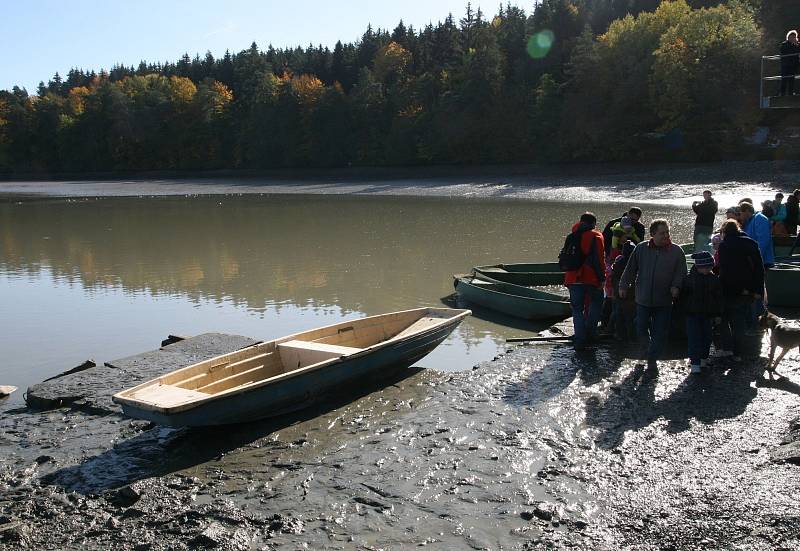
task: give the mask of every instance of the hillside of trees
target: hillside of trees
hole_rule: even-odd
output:
[[[236,169],[604,160],[697,159],[709,160],[736,155],[744,140],[766,116],[758,107],[760,55],[776,53],[790,20],[800,26],[800,3],[769,0],[688,1],[626,0],[542,0],[530,14],[509,3],[490,16],[467,5],[464,15],[416,30],[400,22],[393,31],[368,28],[356,43],[288,49],[252,47],[220,58],[185,55],[175,63],[115,67],[98,73],[76,69],[41,84],[35,94],[19,88],[0,92],[0,173]]]

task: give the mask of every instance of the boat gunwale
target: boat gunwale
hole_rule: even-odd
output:
[[[473,278],[473,276],[460,277],[454,274],[454,278],[459,282],[463,282],[471,287],[487,292],[533,301],[563,305],[564,304],[570,305],[569,297],[564,297],[564,300],[551,300],[542,298],[530,297],[511,293],[507,293],[475,285],[468,281],[464,281],[468,278]],[[498,284],[507,285],[516,285],[492,279],[487,276],[486,279],[478,278],[481,280],[494,285]]]
[[[361,357],[397,343],[426,335],[471,315],[471,310],[428,307],[419,308],[381,314],[341,322],[296,333],[269,341],[261,341],[244,348],[213,357],[158,376],[133,387],[120,391],[112,396],[112,401],[121,405],[159,413],[166,415],[174,414],[190,410],[217,400],[227,398],[235,394],[247,392],[288,379],[307,374],[340,362]],[[395,336],[360,350],[352,354],[335,357],[297,369],[272,376],[257,382],[243,384],[200,399],[173,406],[162,407],[137,400],[127,395],[148,387],[156,385],[162,377],[194,368],[197,364],[212,361],[234,353],[239,353],[248,349],[273,343],[277,346],[279,343],[297,339],[301,335],[324,330],[331,330],[337,327],[392,315],[400,315],[413,312],[444,311],[448,310],[459,312],[451,317],[443,318],[440,322],[400,338]],[[422,318],[423,314],[412,323]]]

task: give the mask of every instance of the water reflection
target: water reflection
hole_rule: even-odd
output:
[[[553,260],[572,221],[584,210],[594,210],[602,220],[618,215],[627,204],[530,202],[518,200],[298,195],[230,196],[42,200],[0,204],[0,296],[4,311],[0,325],[0,342],[8,364],[0,369],[0,383],[24,387],[93,356],[101,361],[153,348],[168,333],[232,332],[266,339],[340,320],[342,316],[356,317],[427,305],[436,306],[453,291],[451,275],[479,264]],[[491,319],[469,318],[439,350],[418,365],[450,370],[464,369],[494,356],[506,338],[527,331],[525,323],[507,328]],[[675,238],[684,239],[689,236],[691,215],[681,211]],[[667,215],[676,220],[674,207],[653,207],[645,218]]]

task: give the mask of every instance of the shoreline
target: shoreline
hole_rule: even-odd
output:
[[[160,173],[141,173],[127,179],[118,174],[107,179],[95,174],[69,179],[0,180],[0,202],[13,202],[40,198],[139,197],[285,194],[461,198],[466,199],[514,199],[554,202],[564,201],[587,202],[631,202],[689,207],[692,197],[699,196],[703,189],[712,189],[720,204],[737,202],[740,197],[753,196],[760,200],[768,198],[777,191],[790,192],[800,185],[800,162],[738,161],[726,163],[666,165],[662,164],[615,164],[548,166],[521,165],[461,167],[434,167],[422,169],[349,169],[326,171],[239,172],[234,174],[226,172],[206,173],[191,177]]]

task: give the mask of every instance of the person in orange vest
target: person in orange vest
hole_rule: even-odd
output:
[[[571,238],[576,242],[573,268],[565,270],[565,285],[569,290],[573,316],[574,334],[574,345],[576,350],[583,350],[595,337],[603,306],[603,285],[605,278],[604,254],[605,250],[603,235],[596,228],[597,219],[593,213],[585,212],[572,228]]]

